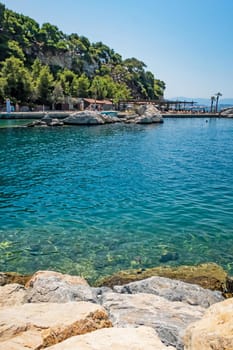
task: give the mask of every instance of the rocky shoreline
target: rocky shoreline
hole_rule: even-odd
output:
[[[126,114],[128,113],[122,114],[116,113],[116,116],[110,115],[106,112],[107,113],[96,111],[88,110],[77,112],[73,112],[71,113],[63,119],[54,118],[49,114],[38,120],[33,121],[26,126],[31,127],[48,127],[68,125],[86,125],[90,126],[107,124],[118,123],[125,123],[142,124],[163,123],[163,118],[159,110],[152,105],[146,105],[139,107],[134,113]]]
[[[145,349],[168,350],[175,349],[182,350],[233,349],[232,323],[233,319],[233,298],[225,300],[228,285],[231,279],[222,268],[215,264],[204,264],[197,266],[185,266],[178,268],[163,267],[163,274],[156,268],[144,270],[124,271],[114,275],[98,281],[95,287],[91,286],[85,279],[79,276],[72,276],[53,271],[39,271],[31,276],[22,276],[12,273],[0,273],[0,350],[24,350],[28,349],[71,350],[77,349],[88,350],[122,349],[139,350]],[[200,284],[189,283],[193,280]],[[173,278],[166,277],[166,269],[168,275]]]

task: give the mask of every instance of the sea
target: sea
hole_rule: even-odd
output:
[[[81,275],[91,282],[120,270],[135,268],[146,268],[163,265],[177,266],[182,265],[191,265],[208,262],[215,262],[232,274],[233,268],[233,120],[221,118],[164,118],[164,124],[142,125],[119,124],[96,126],[72,126],[48,128],[34,128],[14,127],[23,125],[27,121],[7,120],[0,120],[0,271],[12,271],[23,274],[30,274],[38,270],[55,270],[65,273]]]

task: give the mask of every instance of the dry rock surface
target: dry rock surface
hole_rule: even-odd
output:
[[[57,279],[65,282],[71,285],[83,285],[88,286],[88,282],[83,278],[79,276],[74,276],[66,274],[58,273],[60,272],[45,270],[47,271],[38,271],[26,282],[25,286],[28,287],[33,287],[35,282],[39,280],[37,279],[46,279],[52,277],[57,278]]]
[[[12,284],[8,284],[4,286],[0,287],[0,307],[5,306],[10,306],[19,305],[25,303],[27,300],[27,292],[23,286],[19,284],[13,283]]]
[[[35,349],[44,348],[62,341],[72,336],[80,334],[84,334],[100,328],[111,327],[111,323],[108,318],[107,314],[103,308],[97,304],[82,302],[58,304],[54,303],[26,304],[9,308],[5,307],[1,310],[0,317],[0,349],[3,350],[17,348],[18,344],[23,349]]]
[[[185,347],[186,350],[199,350],[233,350],[233,300],[232,298],[211,306],[206,312],[203,318],[197,322],[193,323],[187,328],[184,339]]]
[[[203,285],[207,286],[210,281],[221,290],[222,286],[232,285],[231,277],[226,284],[226,273],[215,264],[204,264],[197,267],[182,267],[182,273],[180,268],[163,268],[168,274],[173,275],[174,279],[155,276],[148,278],[147,274],[155,273],[157,268],[141,271],[145,278],[121,285],[112,284],[118,280],[119,275],[111,280],[111,287],[91,287],[86,280],[78,276],[72,276],[52,271],[39,271],[29,278],[15,275],[0,273],[0,334],[0,350],[22,350],[35,349],[74,350],[78,349],[87,350],[103,350],[107,349],[118,350],[124,349],[135,350],[143,349],[169,350],[173,349],[202,350],[212,349],[233,350],[233,337],[232,332],[233,316],[233,299],[224,300],[220,292],[202,288],[195,284],[187,283],[177,280],[178,276],[184,276],[189,282],[195,280],[199,281],[197,269]],[[129,278],[136,278],[132,272],[121,273],[120,282],[125,281]]]
[[[199,306],[194,307],[181,302],[171,302],[162,297],[150,294],[141,293],[133,295],[112,293],[104,294],[102,303],[104,307],[108,312],[113,325],[117,327],[137,327],[141,325],[147,326],[152,328],[156,331],[160,338],[166,345],[170,345],[179,349],[183,348],[182,338],[185,330],[189,324],[201,318],[204,312],[203,308]]]
[[[224,299],[221,293],[216,291],[214,292],[196,285],[191,284],[176,280],[160,277],[155,276],[144,280],[130,283],[123,286],[116,286],[112,289],[116,292],[129,294],[146,293],[153,294],[161,296],[168,300],[173,301],[181,301],[191,305],[198,305],[205,308],[209,307],[212,304],[224,300]]]
[[[164,346],[152,328],[146,327],[139,327],[137,328],[116,328],[102,329],[85,335],[73,337],[57,345],[48,348],[48,350],[72,350],[76,349],[85,350],[126,350],[171,350],[176,348]]]

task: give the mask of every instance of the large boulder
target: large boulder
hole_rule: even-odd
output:
[[[161,113],[156,107],[151,104],[146,104],[141,106],[140,106],[137,111],[138,115],[135,119],[135,123],[140,124],[160,123],[163,123],[163,118]]]
[[[85,111],[77,112],[70,114],[71,115],[63,120],[64,124],[69,125],[100,125],[105,124],[105,121],[102,115],[96,111],[86,110]]]
[[[47,276],[49,277],[37,278],[33,283],[33,287],[28,290],[27,301],[31,303],[47,302],[54,303],[63,303],[73,301],[85,301],[98,302],[98,295],[97,293],[98,289],[92,288],[85,284],[71,284],[66,281],[59,278],[55,276]]]
[[[202,319],[190,325],[186,330],[184,338],[185,350],[233,350],[233,299],[229,299],[219,303],[211,306],[206,312]]]
[[[61,281],[67,282],[68,284],[73,285],[84,285],[88,286],[88,283],[83,277],[65,274],[60,273],[55,271],[45,270],[40,270],[42,271],[38,271],[30,277],[25,286],[26,288],[31,287],[33,287],[34,284],[38,279],[43,280],[41,279],[46,279],[52,277],[54,277]]]
[[[168,300],[173,301],[181,301],[191,305],[198,305],[206,308],[215,303],[222,301],[224,299],[221,293],[216,291],[212,291],[203,288],[197,285],[194,285],[177,280],[174,280],[162,277],[153,277],[140,281],[130,283],[123,286],[116,286],[112,289],[116,292],[121,293],[133,294],[142,293],[147,293],[161,296]]]
[[[183,349],[183,344],[182,339],[184,332],[188,325],[202,317],[205,309],[199,306],[192,306],[182,302],[172,302],[162,297],[150,294],[141,293],[132,295],[127,294],[109,293],[103,293],[102,300],[102,306],[108,311],[111,321],[115,327],[135,327],[142,326],[152,327],[157,333],[162,342],[167,345],[176,347],[178,349]]]
[[[33,350],[45,348],[63,341],[68,338],[76,335],[83,334],[102,328],[111,327],[112,325],[105,310],[97,304],[82,302],[73,302],[75,303],[54,304],[56,303],[26,304],[12,308],[6,308],[1,309],[0,318],[0,350],[29,349]]]
[[[140,327],[136,328],[111,328],[98,330],[81,336],[76,336],[66,340],[61,343],[48,348],[46,350],[72,350],[76,349],[89,350],[110,350],[108,349],[115,350],[171,350],[176,348],[164,346],[160,340],[153,329],[148,327]]]

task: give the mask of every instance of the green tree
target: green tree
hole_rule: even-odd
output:
[[[65,98],[62,87],[60,82],[56,82],[54,88],[52,92],[51,101],[52,99],[53,108],[54,110],[54,105],[60,103],[64,103],[65,99]]]
[[[113,102],[116,103],[117,103],[121,100],[128,100],[132,98],[130,90],[125,83],[115,83],[115,90],[113,96]]]
[[[57,75],[63,89],[65,95],[68,96],[77,97],[78,85],[78,80],[76,74],[70,70],[66,69],[65,69]]]
[[[99,76],[95,76],[89,89],[93,98],[100,99],[111,98],[114,94],[115,89],[115,85],[113,79],[109,76],[103,76],[105,77]]]
[[[54,85],[54,80],[52,75],[48,66],[43,66],[40,72],[35,85],[36,97],[36,101],[42,104],[50,104],[52,101],[52,93]]]
[[[36,84],[37,78],[39,77],[41,70],[43,66],[40,60],[38,58],[34,60],[32,67],[31,75],[32,75],[33,82]]]
[[[46,46],[50,47],[59,48],[59,45],[63,45],[61,44],[65,42],[66,37],[63,32],[58,29],[58,27],[49,23],[44,23],[41,28],[39,33],[40,37],[40,40],[44,42]],[[67,46],[64,47],[67,48]]]
[[[88,97],[90,84],[89,80],[85,74],[82,74],[77,80],[77,96],[80,97]]]
[[[162,98],[164,95],[164,93],[166,86],[164,81],[157,79],[155,79],[154,84],[154,89],[155,97],[158,98]]]
[[[23,61],[25,61],[25,56],[22,49],[17,41],[13,40],[10,40],[8,43],[8,45],[9,51],[11,55],[20,59]]]
[[[7,97],[16,102],[28,102],[32,95],[32,83],[31,76],[28,70],[24,66],[24,62],[19,59],[14,57],[10,57],[5,60],[2,64],[2,69],[0,75],[3,92],[4,96]]]

